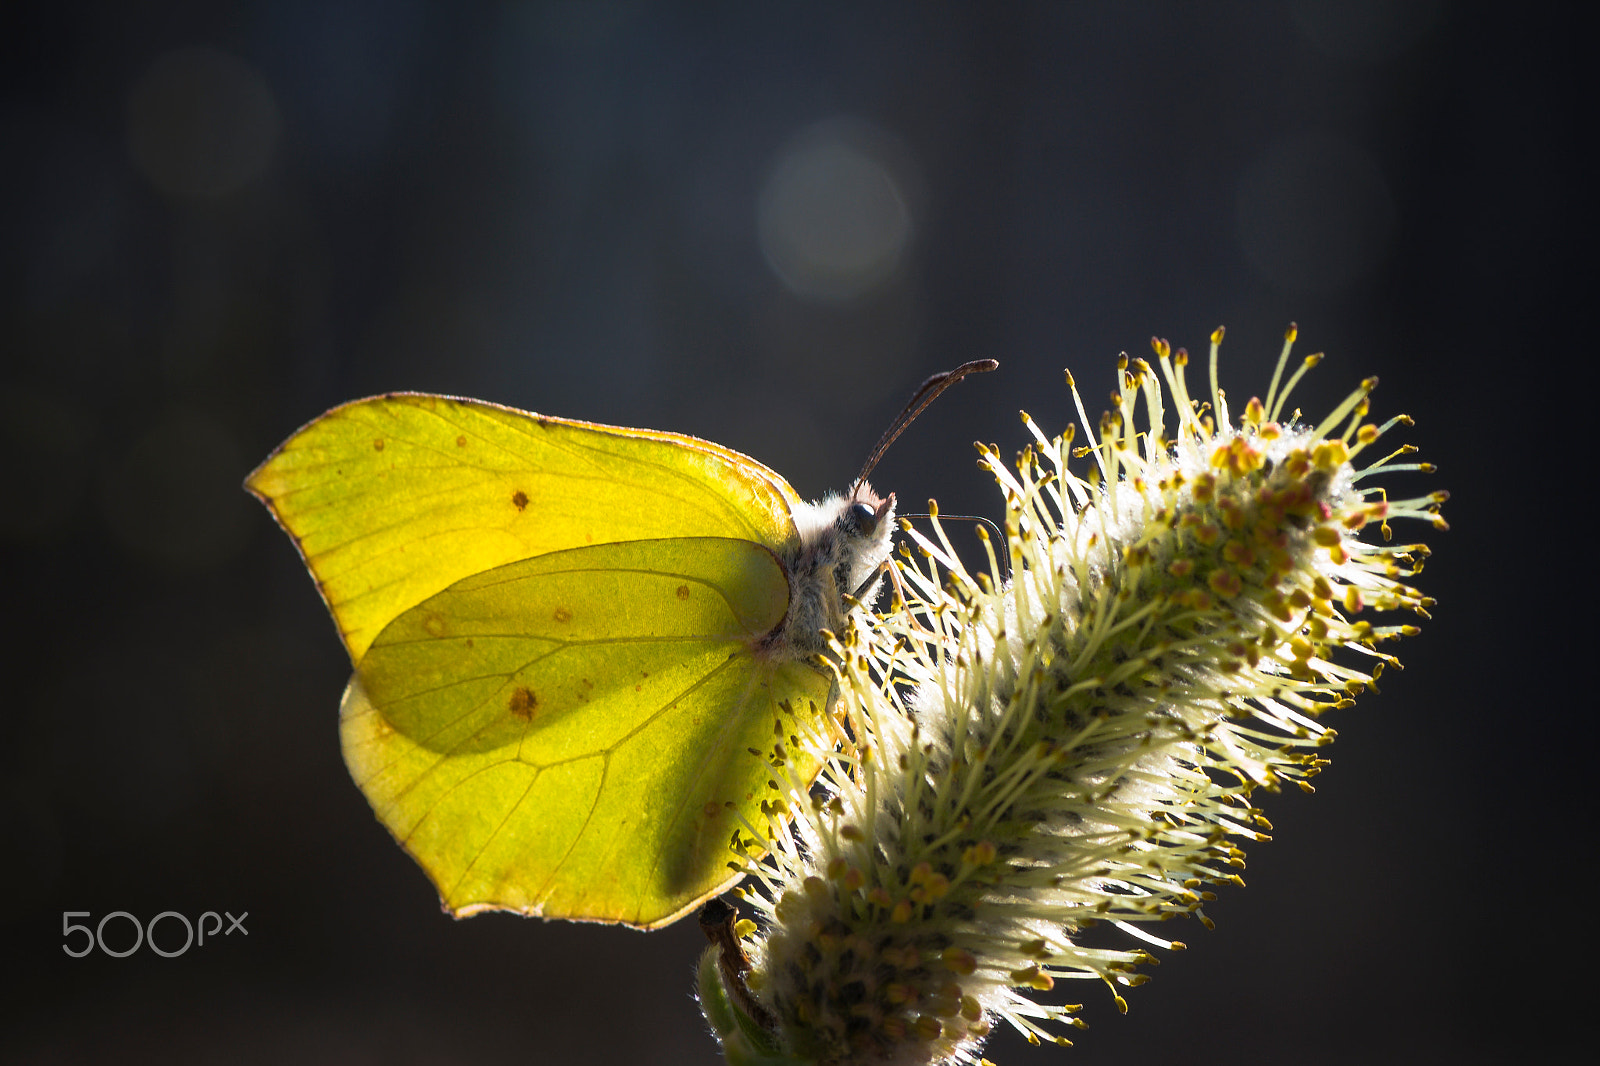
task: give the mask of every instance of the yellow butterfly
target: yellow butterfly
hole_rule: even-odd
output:
[[[994,366],[986,360],[928,380],[847,493],[807,504],[778,474],[740,453],[694,437],[553,418],[472,400],[403,392],[356,401],[328,411],[282,444],[245,482],[293,538],[334,618],[355,669],[340,709],[346,764],[380,820],[433,879],[446,909],[459,916],[489,909],[653,927],[671,922],[738,879],[729,842],[743,818],[754,822],[773,770],[759,753],[829,707],[825,630],[840,631],[851,594],[867,595],[890,552],[895,497],[878,497],[863,479],[879,454],[933,396],[965,373]]]

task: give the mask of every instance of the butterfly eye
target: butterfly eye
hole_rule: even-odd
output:
[[[859,528],[865,533],[871,533],[877,524],[878,514],[877,510],[868,504],[861,502],[851,505],[850,512]]]

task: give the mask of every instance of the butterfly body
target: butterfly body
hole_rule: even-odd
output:
[[[354,667],[340,713],[346,763],[380,819],[432,877],[447,910],[459,915],[489,909],[653,927],[671,921],[736,880],[728,841],[744,820],[755,822],[772,769],[761,755],[803,720],[826,713],[832,697],[823,630],[840,631],[850,595],[861,592],[888,556],[894,502],[859,482],[849,494],[806,504],[780,476],[738,452],[693,437],[564,420],[468,400],[418,394],[390,394],[337,407],[289,438],[246,482],[294,539],[334,618]]]
[[[781,659],[805,659],[827,652],[823,632],[841,632],[844,623],[846,594],[870,600],[865,588],[889,556],[895,497],[879,498],[864,481],[847,496],[831,495],[818,502],[800,504],[794,511],[798,537],[792,549],[778,552],[790,585],[790,604],[785,620],[759,643],[756,654]]]

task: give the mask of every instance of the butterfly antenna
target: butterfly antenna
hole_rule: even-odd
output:
[[[993,532],[996,542],[1001,545],[1006,544],[1005,536],[997,525],[989,519],[982,516],[950,514],[940,513],[939,522],[960,521],[970,521],[976,523],[980,523]],[[906,519],[923,518],[932,518],[927,513],[913,513],[900,516]],[[1005,562],[1007,573],[1002,575],[1002,579],[1009,579],[1009,558],[1005,557]]]
[[[983,524],[1000,540],[1004,539],[1003,533],[993,521],[983,516],[951,514],[941,512],[938,519],[942,522],[955,521],[970,521]],[[931,517],[930,515],[918,513],[901,516],[907,518]]]
[[[968,374],[993,371],[999,363],[991,358],[967,362],[949,371],[932,375],[921,384],[905,407],[890,425],[874,447],[860,473],[851,485],[852,491],[864,481],[894,441],[925,408],[946,389]]]

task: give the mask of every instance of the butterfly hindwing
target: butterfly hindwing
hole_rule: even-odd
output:
[[[772,769],[748,749],[771,750],[775,717],[822,710],[830,687],[822,673],[800,662],[774,663],[758,654],[759,639],[781,621],[788,604],[787,578],[772,551],[744,539],[682,537],[625,542],[553,552],[470,575],[401,614],[373,640],[346,692],[341,725],[347,763],[380,818],[432,877],[447,907],[459,914],[488,908],[652,926],[668,922],[733,881],[728,843],[741,817],[753,819]]]

